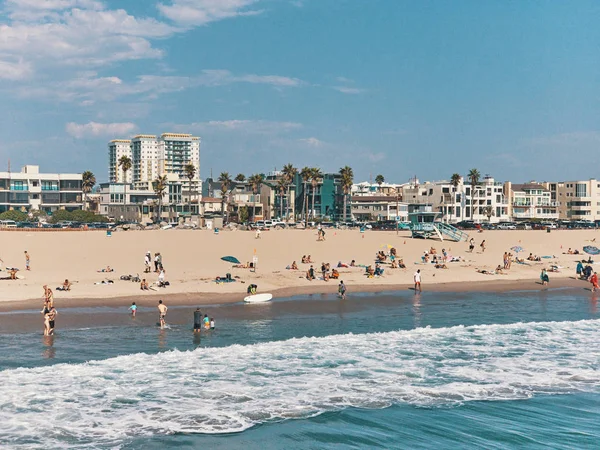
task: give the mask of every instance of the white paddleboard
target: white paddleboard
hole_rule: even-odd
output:
[[[248,303],[260,303],[269,301],[273,298],[272,294],[265,293],[267,294],[256,294],[248,296],[244,298],[244,301]]]

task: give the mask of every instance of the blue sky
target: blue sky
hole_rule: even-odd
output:
[[[388,181],[403,182],[415,175],[422,180],[447,179],[454,171],[463,174],[473,167],[502,181],[561,180],[599,177],[600,151],[600,1],[525,1],[275,0],[0,0],[0,168],[39,163],[43,171],[95,172],[99,181],[107,179],[107,140],[127,137],[138,133],[189,132],[202,137],[201,174],[265,172],[289,162],[297,166],[318,166],[325,171],[337,171],[343,164],[353,166],[357,182],[382,173]]]

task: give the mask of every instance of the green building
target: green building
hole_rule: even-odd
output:
[[[340,174],[334,173],[324,174],[318,184],[314,188],[311,182],[304,183],[299,173],[294,178],[296,198],[295,197],[296,215],[298,218],[307,216],[310,220],[314,219],[335,221],[343,219],[343,213],[344,197]],[[313,206],[313,191],[314,193],[314,209]],[[347,206],[350,211],[350,201]]]

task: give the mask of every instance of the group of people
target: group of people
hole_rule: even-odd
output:
[[[325,230],[319,225],[317,229],[317,241],[325,241]]]
[[[44,336],[50,336],[54,334],[55,322],[57,311],[54,305],[54,299],[52,290],[46,285],[44,285],[43,308],[41,312],[44,318]]]
[[[329,281],[331,279],[338,279],[340,275],[338,270],[335,268],[332,269],[330,263],[326,263],[322,262],[320,270],[322,275],[322,279],[325,281]],[[307,271],[306,276],[307,280],[311,281],[316,279],[315,270],[312,264]]]
[[[206,331],[215,329],[215,322],[214,318],[209,318],[207,314],[202,315],[200,308],[199,306],[193,313],[193,333],[200,332],[203,327]],[[159,300],[157,308],[159,312],[159,324],[160,328],[165,328],[166,324],[166,319],[168,308],[163,300]],[[132,318],[135,318],[138,308],[135,302],[133,302],[129,309]]]
[[[469,243],[469,253],[472,253],[475,247],[475,243],[474,238],[470,238]],[[486,249],[486,241],[484,238],[480,244],[480,248],[482,253],[484,253]]]

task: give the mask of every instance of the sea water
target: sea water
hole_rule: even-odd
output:
[[[250,318],[217,319],[218,330],[194,336],[189,325],[174,325],[168,330],[137,326],[60,330],[54,338],[43,338],[37,334],[0,334],[0,443],[9,448],[264,448],[597,448],[600,436],[600,321],[597,310],[597,297],[586,291],[557,290],[540,292],[480,293],[396,293],[351,295],[344,302],[333,297],[295,298],[264,305],[247,305]],[[0,315],[0,323],[11,318]]]

